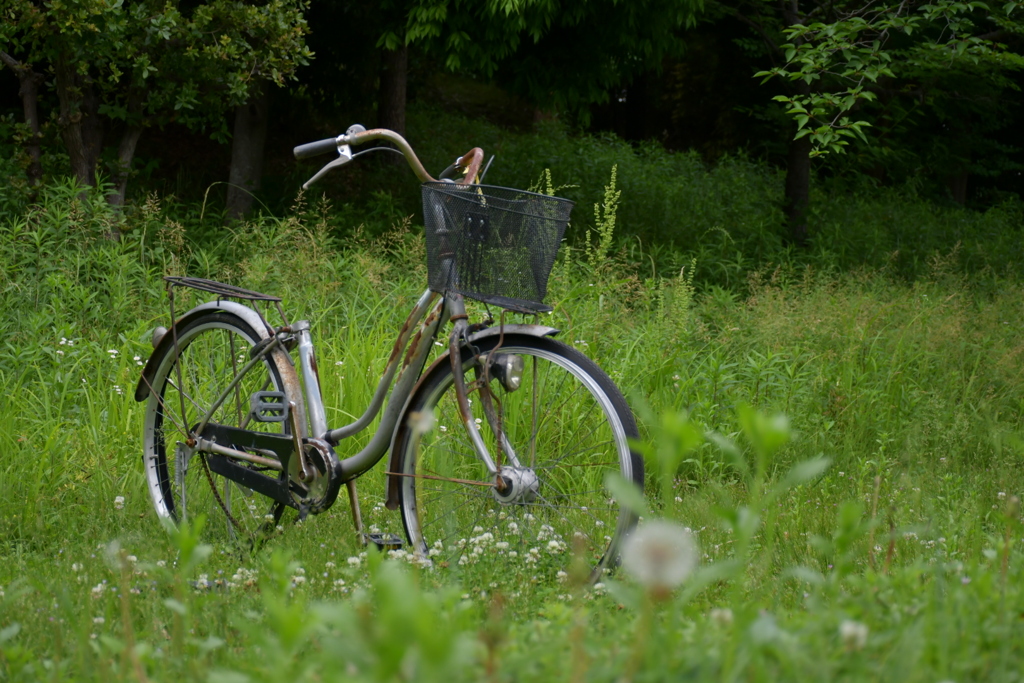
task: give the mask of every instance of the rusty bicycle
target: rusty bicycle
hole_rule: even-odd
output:
[[[300,518],[329,510],[345,484],[359,538],[392,548],[404,544],[425,562],[469,562],[482,537],[501,552],[571,552],[588,559],[592,579],[616,562],[621,542],[638,520],[609,493],[604,480],[613,471],[642,491],[644,462],[629,444],[638,435],[634,416],[611,378],[578,350],[555,339],[559,331],[540,322],[548,278],[573,205],[568,200],[520,190],[478,184],[483,152],[475,147],[434,179],[426,172],[410,145],[393,131],[355,126],[339,136],[295,147],[296,158],[336,154],[305,186],[378,146],[353,153],[351,147],[377,140],[391,142],[422,183],[429,283],[396,337],[384,372],[364,413],[351,424],[332,428],[327,422],[310,322],[289,320],[278,297],[198,278],[167,277],[171,325],[153,330],[153,352],[138,383],[135,399],[145,403],[143,458],[147,485],[158,516],[175,523],[206,515],[206,534],[244,546],[268,535],[288,512]],[[387,456],[385,507],[400,511],[406,537],[364,533],[355,481]],[[178,315],[174,292],[185,287],[207,293],[211,300]],[[378,415],[382,417],[363,448],[346,449],[349,437],[368,429]],[[484,319],[470,323],[465,297],[486,303]],[[444,349],[431,360],[436,341]],[[501,312],[496,322],[490,314],[491,306]],[[506,319],[521,313],[520,323]]]

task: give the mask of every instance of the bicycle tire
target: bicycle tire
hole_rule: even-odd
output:
[[[458,410],[450,363],[439,363],[422,381],[405,414],[435,413],[433,428],[424,433],[406,423],[395,438],[399,484],[399,503],[409,544],[415,552],[450,567],[481,562],[522,562],[530,573],[546,569],[553,574],[572,566],[587,566],[586,581],[593,582],[617,563],[620,544],[636,524],[636,516],[618,504],[605,488],[605,473],[615,471],[643,491],[643,459],[629,447],[629,439],[638,437],[635,420],[622,395],[610,378],[593,362],[574,349],[553,339],[506,334],[499,352],[522,355],[525,365],[519,389],[509,392],[494,378],[490,385],[501,408],[503,430],[522,467],[537,474],[537,491],[513,501],[502,501],[486,469],[476,455]],[[470,408],[492,455],[498,458],[501,452],[474,391]],[[496,336],[475,343],[481,355],[490,353],[499,344]],[[470,349],[463,349],[463,368],[474,367]]]
[[[262,339],[250,325],[234,314],[221,311],[210,311],[190,320],[177,331],[177,347],[170,345],[156,364],[146,405],[143,435],[143,461],[148,488],[158,516],[175,524],[187,521],[193,522],[199,514],[205,515],[204,539],[249,548],[278,524],[286,507],[210,470],[198,452],[186,459],[179,443],[186,439],[186,430],[195,428],[210,406],[228,385],[235,373],[232,368],[239,368],[249,360],[249,349]],[[258,422],[248,419],[250,395],[258,390],[285,391],[285,377],[294,370],[283,350],[275,349],[248,372],[231,397],[220,406],[211,421],[219,424],[284,435],[292,433],[288,422]],[[271,476],[274,471],[237,460],[241,465]],[[177,386],[180,363],[182,391]],[[215,496],[211,480],[218,488]],[[182,417],[183,394],[185,413]]]

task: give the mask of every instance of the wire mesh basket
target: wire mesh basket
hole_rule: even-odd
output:
[[[422,189],[426,234],[426,246],[430,289],[439,292],[458,292],[465,296],[508,309],[531,313],[552,310],[542,303],[547,291],[547,282],[573,206],[572,201],[526,191],[488,185],[463,185],[439,182],[423,184]]]

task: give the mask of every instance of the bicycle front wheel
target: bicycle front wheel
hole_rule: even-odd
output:
[[[478,458],[458,408],[450,364],[440,364],[426,377],[410,402],[409,413],[435,413],[431,429],[405,426],[396,437],[400,465],[399,500],[407,535],[414,551],[452,567],[490,561],[522,563],[529,573],[566,570],[575,555],[575,566],[585,566],[589,582],[616,563],[620,543],[636,524],[636,516],[618,505],[605,486],[607,473],[617,473],[643,490],[643,459],[629,448],[629,439],[638,435],[634,417],[613,382],[598,366],[574,349],[553,339],[509,334],[497,351],[498,338],[490,337],[477,342],[478,357],[518,357],[522,361],[519,381],[495,378],[488,383],[505,438],[504,448],[491,430],[479,390],[483,375],[480,365],[465,348],[462,360],[470,393],[472,421],[502,471],[493,477]]]
[[[236,373],[250,360],[249,350],[262,339],[249,324],[229,312],[211,311],[192,320],[177,331],[177,348],[172,344],[158,360],[146,406],[144,426],[144,461],[146,480],[157,515],[174,523],[194,522],[198,515],[206,516],[205,539],[247,547],[278,524],[285,507],[244,486],[216,474],[208,465],[206,454],[188,448],[188,437],[229,385]],[[258,422],[251,417],[250,396],[260,391],[285,391],[285,377],[295,372],[282,349],[277,348],[253,367],[213,414],[210,423],[281,435],[291,434],[288,422]],[[235,462],[256,472],[281,479],[285,474],[253,463]]]

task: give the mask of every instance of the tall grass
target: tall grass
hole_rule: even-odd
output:
[[[152,200],[125,219],[96,198],[82,203],[72,186],[50,186],[37,207],[0,225],[0,412],[0,676],[3,680],[174,679],[244,680],[595,679],[745,679],[818,678],[929,680],[1012,679],[1021,655],[1021,478],[1021,286],[1010,279],[994,292],[963,279],[959,254],[927,260],[920,280],[909,285],[890,268],[841,274],[789,265],[743,271],[743,283],[724,288],[702,280],[700,261],[666,277],[630,267],[621,249],[586,260],[582,249],[566,248],[552,275],[547,321],[610,373],[641,413],[643,438],[650,443],[649,513],[685,524],[699,540],[702,569],[669,600],[651,604],[623,572],[589,592],[556,573],[559,563],[532,565],[503,558],[464,569],[407,570],[357,546],[345,504],[286,531],[252,557],[201,545],[194,530],[165,533],[150,509],[139,458],[141,410],[131,397],[153,326],[167,321],[161,276],[169,272],[217,278],[283,296],[290,317],[312,319],[331,423],[361,413],[390,349],[391,337],[425,281],[420,231],[403,220],[371,233],[351,224],[342,244],[322,206],[301,204],[284,219],[261,218],[223,230],[218,241],[191,238],[179,214]],[[368,525],[401,534],[401,523],[383,508],[380,468],[358,482]],[[621,165],[622,226],[630,199]],[[126,237],[116,244],[103,236],[115,222]],[[662,456],[675,459],[662,480]]]
[[[433,109],[419,108],[410,111],[408,136],[431,169],[442,168],[468,145],[478,145],[496,156],[486,182],[523,188],[534,183],[549,169],[560,194],[577,202],[569,240],[581,245],[588,230],[596,229],[593,208],[603,202],[602,191],[614,167],[622,196],[617,225],[618,249],[639,270],[666,275],[697,258],[698,282],[742,290],[748,271],[780,264],[838,272],[858,267],[885,268],[894,275],[908,280],[929,276],[929,260],[937,253],[947,254],[957,245],[956,270],[992,281],[1019,273],[1024,221],[1024,205],[1014,199],[982,212],[951,205],[939,205],[918,194],[916,186],[881,186],[863,178],[816,178],[812,180],[810,249],[795,249],[790,245],[782,211],[784,171],[738,154],[709,165],[692,152],[669,153],[655,143],[632,145],[612,135],[590,136],[573,135],[555,121],[544,124],[534,133],[517,133]],[[397,193],[408,213],[416,210],[415,182]],[[393,180],[378,179],[372,187],[394,187]]]

